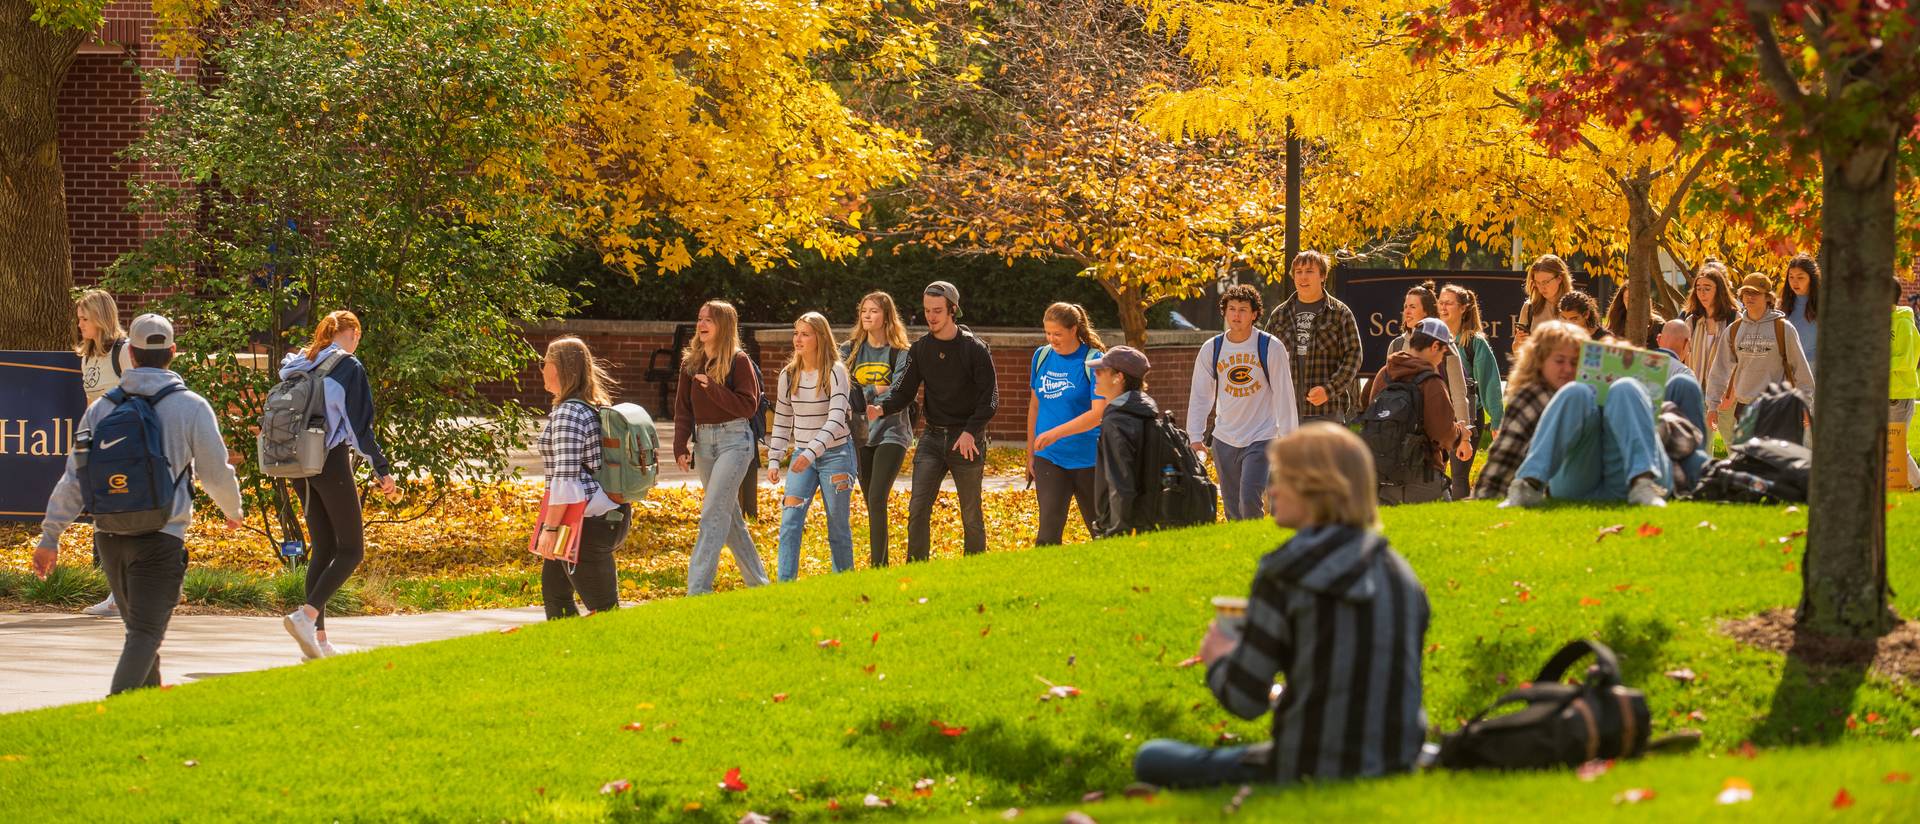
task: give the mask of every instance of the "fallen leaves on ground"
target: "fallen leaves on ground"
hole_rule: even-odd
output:
[[[1721,790],[1716,797],[1716,804],[1727,805],[1749,802],[1753,799],[1753,789],[1750,783],[1744,779],[1735,777],[1726,779]]]
[[[723,779],[717,786],[722,789],[731,792],[745,792],[749,786],[741,779],[741,768],[735,767],[730,769],[724,774]]]
[[[1596,535],[1596,543],[1602,541],[1608,536],[1621,534],[1626,528],[1624,524],[1616,524],[1614,525],[1599,528]]]
[[[1665,676],[1676,681],[1687,683],[1692,682],[1696,677],[1696,673],[1689,668],[1680,668],[1682,669],[1671,670],[1664,673]]]
[[[943,735],[949,737],[959,737],[967,733],[968,728],[963,726],[951,726],[939,720],[933,720],[930,725],[935,728]]]
[[[1659,526],[1648,523],[1643,523],[1637,530],[1638,536],[1642,538],[1656,537],[1662,534],[1664,530]]]
[[[1838,792],[1831,802],[1832,809],[1845,809],[1853,806],[1855,801],[1852,795],[1843,787]]]
[[[1613,803],[1617,805],[1626,804],[1635,804],[1650,800],[1656,797],[1655,791],[1647,788],[1630,788],[1617,794],[1613,798]]]
[[[624,779],[620,779],[605,783],[601,787],[599,791],[601,795],[615,795],[624,793],[631,789],[631,782]]]
[[[1582,763],[1576,770],[1576,777],[1583,782],[1593,782],[1610,771],[1614,764],[1613,759],[1593,760]]]

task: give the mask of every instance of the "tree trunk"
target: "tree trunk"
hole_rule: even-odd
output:
[[[1825,635],[1860,638],[1878,637],[1893,625],[1885,562],[1885,471],[1892,301],[1894,297],[1897,137],[1823,152],[1822,271],[1820,282],[1821,367],[1814,421],[1815,462],[1810,491],[1809,523],[1797,626]]]
[[[1629,240],[1626,257],[1627,279],[1627,329],[1610,330],[1636,345],[1643,345],[1649,338],[1652,285],[1659,276],[1658,252],[1661,235],[1659,215],[1650,198],[1650,182],[1643,179],[1625,189],[1629,210]]]
[[[60,349],[70,345],[72,325],[69,291],[73,285],[63,176],[58,149],[57,99],[63,78],[87,32],[57,32],[31,20],[34,4],[19,0],[0,3],[0,289],[6,290],[8,300],[0,301],[0,349]]]
[[[1120,318],[1124,338],[1127,346],[1146,352],[1147,327],[1146,311],[1152,306],[1144,298],[1139,287],[1119,283],[1117,279],[1094,274],[1094,278],[1114,301]]]

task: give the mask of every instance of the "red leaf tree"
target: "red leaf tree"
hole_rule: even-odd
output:
[[[1901,152],[1903,142],[1920,138],[1920,8],[1909,0],[1453,0],[1420,22],[1427,50],[1505,44],[1527,51],[1548,70],[1530,91],[1538,136],[1550,146],[1572,146],[1590,116],[1645,136],[1703,134],[1718,140],[1770,144],[1784,155],[1819,157],[1820,316],[1819,397],[1813,432],[1816,455],[1799,626],[1827,635],[1877,637],[1897,620],[1888,606],[1885,558],[1884,474],[1890,319],[1899,242],[1920,239],[1915,220],[1898,214],[1900,178],[1920,168],[1920,160]],[[1781,184],[1777,169],[1758,161],[1742,172],[1757,194]],[[1762,150],[1748,157],[1779,156]]]

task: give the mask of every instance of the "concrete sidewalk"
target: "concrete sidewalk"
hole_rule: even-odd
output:
[[[0,713],[100,699],[106,695],[125,633],[120,619],[56,613],[0,613]],[[163,679],[170,684],[301,663],[299,650],[277,617],[205,615],[174,615],[161,653]],[[328,618],[329,629],[342,652],[419,643],[486,632],[545,620],[540,607],[421,614]]]

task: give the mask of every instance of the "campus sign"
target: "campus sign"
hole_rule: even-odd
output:
[[[1389,342],[1402,333],[1401,310],[1407,290],[1431,279],[1438,287],[1452,282],[1473,290],[1480,301],[1484,330],[1505,374],[1510,360],[1514,326],[1525,301],[1525,272],[1510,270],[1459,270],[1371,269],[1338,267],[1333,280],[1333,292],[1353,311],[1362,342],[1363,360],[1362,377],[1370,377],[1385,364]],[[1588,289],[1582,273],[1575,273],[1575,289]],[[1604,292],[1596,297],[1604,301],[1607,296]]]
[[[76,424],[86,409],[78,357],[70,351],[0,351],[0,411],[0,520],[40,521],[49,495],[61,475],[74,441]]]

